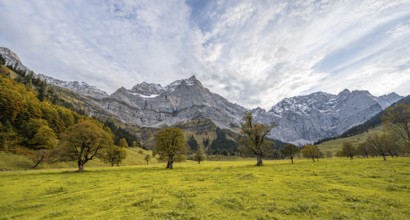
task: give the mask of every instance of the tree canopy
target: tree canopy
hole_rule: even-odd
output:
[[[280,151],[283,156],[288,157],[291,159],[292,165],[293,163],[293,161],[294,155],[300,152],[300,148],[299,148],[296,146],[292,144],[285,144],[284,149],[283,147]]]
[[[206,157],[205,152],[202,146],[199,146],[197,150],[194,155],[194,160],[198,162],[199,165],[200,163],[200,162],[205,160]]]
[[[323,154],[316,145],[307,145],[302,149],[302,153],[305,158],[311,158],[314,163],[316,158],[318,161],[318,158],[322,157]]]
[[[160,156],[159,159],[163,161],[167,161],[167,165],[166,168],[173,169],[173,163],[176,161],[180,161],[184,160],[188,149],[187,148],[184,134],[182,130],[178,128],[173,127],[171,128],[167,128],[159,131],[155,136],[155,141],[156,143],[154,152]]]
[[[386,125],[392,129],[393,133],[397,134],[401,142],[404,147],[407,147],[407,151],[409,151],[410,149],[410,105],[408,104],[399,104],[386,110],[386,114],[384,115],[382,119],[385,124]]]
[[[103,150],[112,146],[113,144],[112,135],[105,131],[102,126],[93,121],[87,120],[88,121],[83,121],[70,127],[61,135],[61,139],[62,155],[64,159],[72,160],[77,161],[79,173],[84,171],[84,166],[88,161],[94,159],[95,157],[104,158]]]

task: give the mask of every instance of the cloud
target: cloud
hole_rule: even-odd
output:
[[[12,1],[0,0],[0,46],[8,47],[18,53],[25,64],[34,70],[60,79],[85,81],[110,93],[122,86],[129,88],[143,81],[165,84],[195,74],[209,90],[224,96],[229,100],[250,108],[260,106],[268,109],[283,98],[318,91],[337,93],[345,88],[368,90],[377,95],[395,91],[403,95],[410,94],[410,76],[409,72],[410,54],[410,3],[406,1],[371,0],[359,1],[283,1],[200,1],[196,0],[144,1],[106,0],[74,1],[17,0]]]

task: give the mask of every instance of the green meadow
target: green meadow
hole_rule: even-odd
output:
[[[174,170],[165,169],[163,164],[115,167],[86,167],[86,173],[77,173],[73,168],[20,171],[8,171],[0,172],[0,219],[218,219],[410,219],[410,158],[390,158],[384,162],[380,158],[364,159],[344,159],[335,158],[322,160],[314,163],[310,160],[296,160],[293,166],[288,160],[274,161],[265,161],[265,167],[254,167],[255,161],[209,161],[199,164],[193,162],[177,163]]]

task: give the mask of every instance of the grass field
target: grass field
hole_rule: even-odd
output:
[[[383,161],[379,158],[371,159],[356,159],[352,160],[335,158],[322,160],[314,163],[309,160],[296,160],[292,166],[287,160],[279,161],[265,161],[265,166],[261,167],[254,166],[255,161],[210,162],[206,161],[201,165],[193,162],[177,163],[174,170],[164,170],[165,164],[104,168],[89,168],[83,173],[72,172],[75,169],[49,169],[26,171],[10,171],[0,172],[0,219],[14,218],[21,219],[410,219],[410,158],[396,158]]]

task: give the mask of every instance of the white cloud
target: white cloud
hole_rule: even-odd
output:
[[[253,1],[249,0],[237,1],[131,1],[119,0],[91,1],[56,1],[0,0],[0,44],[17,52],[25,64],[36,71],[64,80],[81,80],[110,92],[122,86],[129,87],[144,81],[166,84],[178,79],[186,78],[195,73],[205,86],[234,102],[249,107],[259,106],[269,108],[283,98],[318,91],[337,93],[345,88],[354,89],[365,89],[377,95],[395,91],[403,95],[410,94],[410,42],[410,5],[408,1],[371,0],[359,1],[284,1]]]

